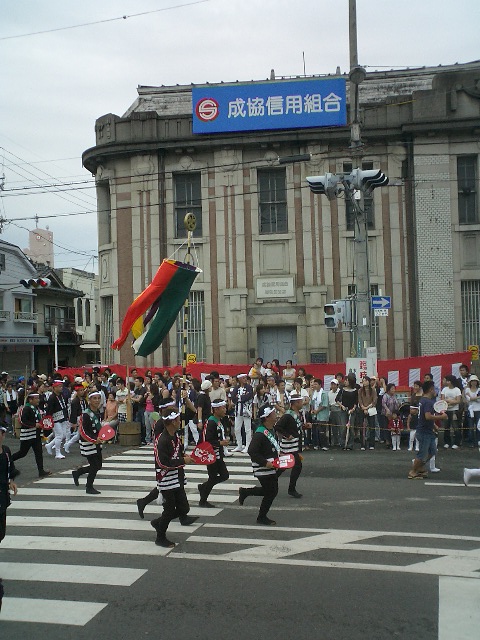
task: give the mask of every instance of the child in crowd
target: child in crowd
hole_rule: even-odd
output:
[[[389,421],[388,426],[391,435],[392,443],[392,451],[401,451],[400,443],[400,439],[402,430],[402,424],[401,420],[397,414],[393,413]]]

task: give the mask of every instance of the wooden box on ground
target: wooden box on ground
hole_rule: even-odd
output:
[[[137,422],[126,422],[124,423],[119,423],[118,427],[119,433],[119,437],[118,441],[121,446],[139,446],[141,442],[141,424]]]

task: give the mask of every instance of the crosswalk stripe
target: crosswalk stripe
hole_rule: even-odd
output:
[[[8,527],[52,527],[65,529],[72,528],[88,528],[112,530],[141,531],[152,533],[153,530],[148,519],[143,520],[139,519],[135,520],[126,519],[104,518],[77,518],[63,515],[59,517],[9,516],[8,521]],[[169,526],[169,531],[186,533],[191,532],[202,526],[201,522],[187,526],[183,526],[176,522],[172,522]],[[161,512],[161,508],[159,506],[156,511]]]
[[[2,621],[36,623],[65,624],[77,626],[84,626],[105,607],[108,603],[98,603],[62,600],[61,604],[56,600],[5,597],[3,601],[1,616]]]
[[[143,456],[132,456],[114,455],[103,460],[104,463],[115,462],[137,462],[140,464],[150,464],[154,465],[154,457],[152,453],[151,460]],[[237,465],[242,465],[246,468],[252,468],[250,459],[238,459],[231,457],[225,459],[227,466],[232,464]]]
[[[480,626],[480,610],[478,606],[480,599],[480,585],[478,581],[470,578],[464,578],[440,576],[439,581],[438,633],[439,640],[450,640],[454,637],[458,640],[477,640]]]
[[[136,471],[119,469],[113,469],[109,466],[103,465],[100,473],[101,477],[108,476],[129,477],[134,476],[137,478],[149,478],[155,483],[155,471],[152,469],[142,470],[136,469]],[[187,479],[190,478],[208,479],[208,472],[205,470],[192,472],[188,470],[186,472]],[[248,474],[232,473],[231,477],[237,480],[248,480],[252,481],[254,478],[253,473]],[[68,475],[71,479],[71,470],[60,472],[60,475]]]
[[[103,462],[102,470],[104,471],[108,469],[119,469],[142,470],[149,471],[151,475],[154,475],[155,466],[153,461],[148,463],[142,462],[126,462],[118,461],[111,462],[108,460]],[[251,465],[246,465],[242,466],[238,465],[233,467],[227,463],[227,466],[229,473],[247,473],[249,472],[252,477],[253,474]],[[70,471],[65,471],[61,473],[70,473]],[[196,470],[202,467],[195,467]],[[189,470],[187,467],[187,474]]]
[[[45,487],[33,486],[35,487],[25,487],[21,489],[22,495],[27,496],[40,496],[38,495],[50,496],[77,497],[81,500],[83,496],[91,500],[90,496],[82,492],[82,488],[64,489],[59,489],[45,486]],[[126,490],[125,491],[103,490],[97,499],[101,505],[101,500],[106,498],[124,500],[138,499],[144,497],[146,491],[154,488],[151,484],[147,489],[139,490],[135,492]],[[231,495],[212,493],[211,497],[215,502],[226,503],[233,503],[238,499],[238,495]],[[186,490],[188,495],[196,493],[198,498],[198,492],[196,487],[191,489],[187,487]],[[227,487],[221,486],[222,490]]]
[[[7,536],[2,542],[2,549],[33,550],[66,551],[74,553],[109,553],[127,555],[163,556],[168,554],[170,549],[157,546],[154,543],[155,532],[152,528],[152,542],[124,539],[109,539],[76,537],[38,536]]]
[[[114,486],[116,485],[132,487],[139,487],[146,491],[151,490],[155,485],[155,481],[129,479],[126,481],[122,478],[112,478],[98,477],[95,481],[95,487]],[[37,481],[36,485],[56,485],[73,484],[73,480],[65,476],[52,476]],[[222,491],[237,491],[240,486],[248,487],[256,484],[242,484],[225,482],[218,485]],[[207,476],[200,474],[191,474],[186,477],[198,480],[205,480]],[[253,476],[247,479],[253,480]]]
[[[0,574],[4,580],[32,581],[62,583],[107,585],[112,586],[130,586],[146,573],[147,569],[136,569],[116,567],[55,564],[49,564],[25,562],[0,562]]]
[[[425,482],[424,484],[427,486],[440,486],[461,487],[465,489],[467,489],[466,488],[463,482],[462,483],[442,482]],[[468,486],[468,490],[469,489],[473,488],[480,489],[480,484],[471,484]]]
[[[20,499],[17,497],[12,503],[8,513],[14,513],[21,510],[70,511],[106,512],[123,513],[133,513],[137,514],[137,505],[134,503],[112,503],[77,500],[76,502],[66,502],[62,501],[54,502],[27,500]],[[221,513],[221,509],[215,508],[211,508],[207,509],[191,506],[189,513],[192,516],[212,517]],[[148,514],[153,514],[161,510],[161,506],[157,505],[155,501],[148,506],[145,515],[148,519]],[[9,516],[8,522],[11,523],[11,517]]]

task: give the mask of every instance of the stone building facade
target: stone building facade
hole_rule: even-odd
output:
[[[126,309],[151,280],[163,257],[185,256],[183,214],[191,210],[198,218],[194,254],[203,272],[193,287],[189,350],[208,362],[248,362],[257,355],[301,362],[342,361],[353,353],[350,333],[333,333],[325,328],[323,308],[330,300],[344,298],[356,291],[352,214],[343,198],[330,201],[309,192],[305,176],[349,172],[352,167],[348,127],[265,131],[208,135],[192,134],[192,86],[138,87],[138,98],[122,117],[107,113],[96,121],[96,146],[84,152],[83,165],[96,177],[98,202],[100,327],[103,362],[117,361],[151,367],[176,363],[179,357],[178,333],[174,327],[161,349],[147,359],[135,358],[128,343],[116,354],[107,347],[117,335]],[[390,177],[390,186],[375,190],[369,205],[369,263],[371,292],[393,296],[390,316],[377,319],[374,330],[381,359],[459,350],[480,341],[480,222],[478,202],[478,168],[480,120],[480,62],[452,66],[369,73],[360,90],[364,168],[379,168]],[[311,161],[279,166],[278,157],[310,153]]]

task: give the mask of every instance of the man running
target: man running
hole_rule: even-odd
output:
[[[224,459],[224,451],[223,447],[228,445],[229,440],[224,438],[224,431],[222,421],[226,414],[226,402],[223,400],[218,400],[211,403],[213,414],[209,418],[204,428],[202,436],[202,440],[211,444],[214,450],[216,457],[216,461],[212,464],[207,466],[208,480],[203,483],[198,485],[200,496],[199,507],[214,508],[214,505],[208,502],[209,495],[214,486],[229,479],[229,474]]]
[[[41,436],[42,429],[41,420],[41,414],[38,408],[41,394],[30,392],[27,397],[27,402],[21,411],[20,424],[21,422],[20,437],[20,449],[12,455],[11,460],[13,462],[26,456],[31,447],[33,451],[40,479],[51,475],[51,471],[45,470],[43,464],[43,454]]]
[[[278,492],[278,479],[277,472],[273,465],[273,460],[279,456],[280,446],[275,436],[274,427],[277,420],[277,414],[273,406],[265,405],[259,411],[260,426],[254,432],[248,451],[252,463],[253,473],[260,483],[260,487],[239,488],[239,504],[242,506],[248,496],[263,496],[257,519],[257,524],[274,526],[277,522],[266,516]]]

